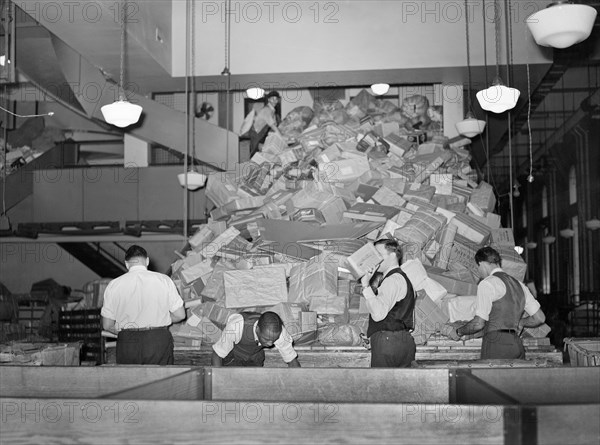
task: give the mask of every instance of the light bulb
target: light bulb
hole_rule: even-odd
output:
[[[533,183],[534,181],[534,176],[530,174],[527,178],[527,180],[529,183]]]
[[[519,188],[516,188],[513,193],[513,196],[516,198],[520,197],[520,193],[518,189]]]

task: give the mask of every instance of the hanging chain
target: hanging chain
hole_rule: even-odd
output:
[[[194,167],[196,156],[195,131],[196,124],[195,112],[196,114],[197,101],[195,83],[195,1],[193,0],[191,2],[191,57],[190,55],[191,63],[191,85],[192,103],[193,113],[191,114],[192,126],[191,130],[192,144],[192,169]]]
[[[500,76],[500,67],[499,69],[500,61],[500,18],[498,12],[499,9],[498,0],[495,0],[494,5],[494,12],[495,32],[496,54],[496,77],[499,78]]]
[[[529,63],[526,64],[527,72],[527,76],[528,98],[528,103],[527,122],[529,142],[529,170],[528,181],[531,182],[533,168],[532,149],[532,137],[530,117],[531,117],[531,101],[530,78],[530,72]]]
[[[468,110],[470,110],[472,101],[471,100],[471,72],[470,49],[469,26],[468,4],[468,0],[465,0],[465,21],[466,25],[465,29],[466,37],[467,64],[468,78],[468,88],[467,92],[468,102]]]
[[[125,26],[126,16],[127,2],[128,1],[124,0],[122,9],[121,14],[121,42],[120,65],[120,73],[119,96],[119,100],[125,100],[124,83],[124,72],[125,50]]]
[[[224,50],[224,72],[221,74],[229,74],[230,62],[230,51],[231,29],[231,22],[230,24],[231,16],[231,0],[227,0],[225,7],[225,27]]]
[[[512,20],[510,4],[510,0],[504,0],[506,15],[505,20],[506,20],[505,24],[506,38],[507,43],[506,52],[507,61],[506,62],[507,66],[506,81],[506,86],[511,86],[511,81],[512,59]]]

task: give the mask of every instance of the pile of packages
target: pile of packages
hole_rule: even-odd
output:
[[[25,146],[14,148],[8,143],[6,153],[2,152],[0,154],[0,175],[8,175],[40,156],[42,153],[36,150],[32,150],[29,146]],[[4,145],[4,141],[0,138],[0,144]]]
[[[484,245],[493,245],[501,254],[506,272],[523,281],[527,265],[515,251],[512,230],[500,228],[500,216],[493,213],[497,201],[492,186],[478,179],[470,165],[469,138],[447,139],[429,120],[407,117],[400,108],[389,107],[387,115],[365,90],[343,108],[330,107],[336,114],[325,120],[322,106],[309,123],[307,110],[296,110],[297,124],[284,120],[281,127],[294,133],[285,138],[270,133],[261,150],[248,162],[237,166],[235,171],[209,174],[206,195],[214,205],[209,221],[189,237],[189,246],[172,265],[172,276],[189,310],[186,322],[172,327],[176,344],[195,346],[217,342],[230,314],[243,311],[277,311],[297,344],[359,345],[369,322],[355,261],[368,260],[370,242],[383,238],[396,239],[403,247],[403,268],[417,293],[414,336],[417,344],[425,344],[430,337],[444,335],[453,323],[472,319],[478,278],[473,254]]]

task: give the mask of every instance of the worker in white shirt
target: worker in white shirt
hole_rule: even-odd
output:
[[[266,312],[262,314],[250,312],[244,312],[230,316],[219,340],[213,345],[212,366],[216,367],[227,366],[253,366],[260,367],[264,366],[265,356],[264,349],[276,347],[281,355],[283,361],[287,363],[289,367],[300,367],[297,354],[292,345],[292,338],[283,325],[281,318],[275,312]]]
[[[415,293],[409,279],[399,266],[402,256],[400,247],[396,241],[388,239],[384,239],[373,243],[383,258],[383,262],[376,267],[370,268],[361,279],[362,291],[366,301],[366,306],[370,314],[367,335],[370,339],[371,351],[371,367],[410,367],[415,359],[416,351],[416,345],[410,332],[413,328],[413,322],[415,303]],[[374,291],[370,286],[371,279],[378,270],[383,274],[383,279]]]
[[[458,340],[461,336],[475,333],[484,330],[481,352],[481,359],[525,359],[525,351],[519,334],[523,327],[536,327],[545,322],[545,316],[539,304],[525,285],[502,270],[500,254],[494,249],[490,247],[484,247],[477,251],[475,257],[479,273],[483,279],[478,286],[475,307],[475,315],[473,319],[450,334],[451,338]],[[528,316],[523,318],[525,312]]]
[[[167,326],[185,319],[185,311],[182,300],[173,281],[166,275],[148,270],[149,260],[146,250],[134,244],[126,251],[125,262],[128,272],[110,282],[105,290],[103,306],[101,311],[103,328],[108,331],[117,334],[116,359],[117,364],[148,364],[169,365],[174,363],[174,352],[173,338]]]

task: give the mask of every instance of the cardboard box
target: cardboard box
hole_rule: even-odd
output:
[[[411,282],[414,290],[417,291],[423,289],[424,283],[428,277],[427,273],[420,260],[414,259],[406,262],[401,265],[402,270],[407,276]]]
[[[351,182],[359,178],[361,175],[370,170],[370,165],[368,160],[365,156],[360,158],[344,159],[335,160],[323,165],[319,165],[319,176],[321,180],[330,183],[344,183]]]
[[[408,222],[394,232],[394,236],[400,241],[408,245],[411,245],[420,248],[424,247],[429,240],[433,238],[446,222],[446,218],[444,216],[431,212],[417,211]]]
[[[547,337],[551,330],[551,329],[546,323],[534,328],[524,327],[521,337],[525,338],[540,338]]]
[[[394,216],[399,213],[399,209],[395,207],[378,205],[377,204],[361,203],[357,203],[343,213],[344,217],[358,220],[378,222],[383,223]]]
[[[490,244],[493,247],[507,247],[514,248],[515,245],[513,232],[511,228],[491,229]]]
[[[344,201],[341,197],[337,196],[332,196],[321,204],[318,208],[322,215],[326,223],[331,224],[338,224],[342,223],[344,216],[344,212],[348,209]]]
[[[449,317],[443,311],[431,298],[427,296],[425,292],[418,292],[415,305],[414,328],[412,335],[415,340],[415,343],[422,344],[432,335],[439,331],[445,324],[449,322]]]
[[[387,187],[386,186],[382,186],[374,193],[372,197],[374,201],[378,204],[386,206],[397,207],[402,207],[406,202],[401,196]]]
[[[454,224],[447,224],[442,230],[438,236],[439,240],[439,248],[437,253],[434,259],[434,266],[438,267],[442,269],[447,269],[450,260],[452,248],[456,234],[457,228]]]
[[[429,277],[443,286],[449,293],[462,296],[471,296],[477,294],[477,284],[459,280],[444,275],[445,271],[436,268],[426,267],[427,272]]]
[[[240,198],[237,185],[232,180],[226,173],[216,173],[208,175],[206,187],[206,196],[218,207]]]
[[[367,243],[351,255],[347,260],[348,269],[356,280],[360,279],[365,274],[367,269],[379,265],[383,260],[383,258],[372,243]]]
[[[462,236],[474,243],[483,246],[488,240],[491,232],[488,226],[481,223],[475,219],[463,213],[456,213],[455,217],[451,220],[450,224],[456,225],[457,229],[457,234]]]
[[[435,187],[436,191],[435,193],[441,195],[452,195],[452,186],[453,182],[452,178],[452,174],[442,173],[432,173],[429,178],[429,185]]]
[[[212,259],[222,247],[228,244],[235,238],[241,234],[235,227],[229,227],[226,231],[222,233],[209,243],[204,246],[200,252],[202,256],[208,259]]]
[[[474,275],[476,276],[478,272],[478,267],[475,261],[475,255],[480,246],[473,243],[457,234],[455,237],[450,253],[449,264],[458,264],[467,269]]]
[[[208,278],[212,273],[213,269],[210,260],[206,260],[197,263],[192,266],[180,269],[179,274],[186,285],[188,285],[195,281],[199,279]]]
[[[250,270],[239,270],[225,271],[223,275],[225,290],[225,308],[244,308],[258,306],[269,306],[288,301],[285,267],[278,265],[272,265]]]
[[[281,153],[287,146],[287,141],[283,137],[278,134],[274,132],[270,132],[267,136],[264,143],[261,151],[264,153],[271,153],[277,155]]]
[[[215,236],[214,232],[206,225],[202,225],[189,239],[189,243],[192,248],[195,249],[202,245],[211,241]]]
[[[484,181],[482,181],[475,190],[473,190],[470,196],[469,201],[487,212],[490,212],[494,210],[496,203],[496,199],[493,187],[489,184]]]
[[[327,256],[318,256],[305,263],[293,267],[290,272],[289,303],[310,304],[315,297],[332,297],[337,296],[337,263],[329,261]]]

